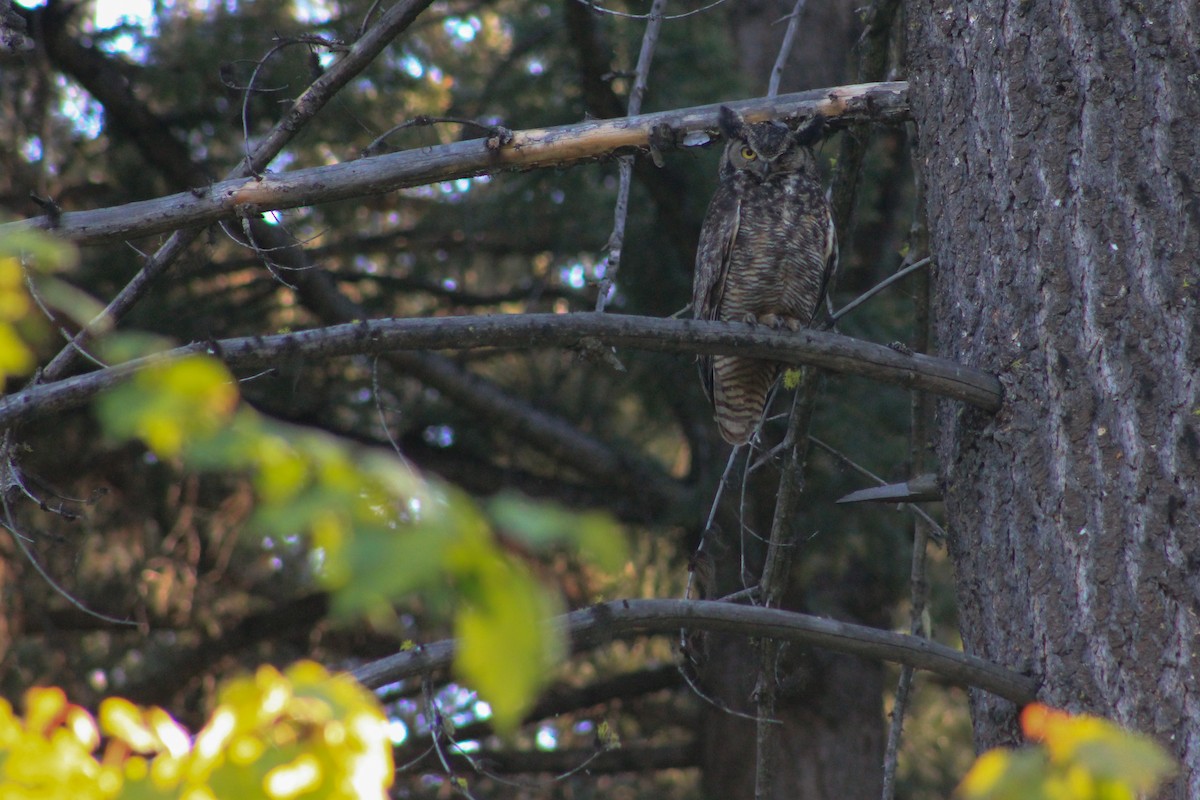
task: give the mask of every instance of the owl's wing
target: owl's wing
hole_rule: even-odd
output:
[[[692,305],[694,318],[701,320],[717,320],[726,282],[732,249],[737,236],[740,224],[741,197],[724,183],[718,188],[709,204],[698,245],[694,278]],[[713,356],[699,356],[698,363],[702,383],[711,401],[713,387]]]
[[[824,231],[825,236],[824,249],[824,266],[816,302],[813,312],[813,319],[814,323],[820,313],[820,305],[826,301],[829,286],[836,278],[839,260],[839,248],[837,234],[832,215],[832,211],[826,204]]]

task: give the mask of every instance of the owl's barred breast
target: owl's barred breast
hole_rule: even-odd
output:
[[[788,174],[760,183],[742,175],[737,193],[741,200],[740,224],[729,254],[729,264],[718,318],[728,322],[773,315],[796,319],[802,327],[810,325],[816,313],[826,272],[825,254],[829,212],[821,187],[805,174]]]

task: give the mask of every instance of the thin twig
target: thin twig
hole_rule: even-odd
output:
[[[832,325],[845,316],[890,286],[912,273],[926,266],[931,263],[931,257],[925,257],[889,276],[857,297],[830,317],[827,327]]]
[[[370,156],[378,153],[386,139],[393,134],[411,127],[430,126],[438,124],[455,124],[480,130],[489,137],[495,137],[495,142],[497,147],[507,144],[512,138],[512,131],[502,126],[478,122],[477,120],[461,117],[418,115],[395,126],[379,136],[361,151],[363,156]]]
[[[608,254],[604,264],[605,270],[599,281],[599,288],[595,310],[603,313],[613,288],[620,265],[624,240],[634,156],[622,156],[619,160],[619,188],[614,213],[614,225],[607,244]],[[640,114],[642,101],[648,82],[648,76],[661,28],[666,0],[654,0],[643,37],[632,88],[630,92],[626,116],[632,117]]]
[[[679,672],[691,691],[702,700],[721,712],[738,718],[760,722],[757,716],[738,711],[725,704],[718,699],[706,693],[694,680],[681,663],[678,664]],[[778,720],[769,719],[764,722],[775,724],[783,724]]]
[[[771,73],[767,93],[767,97],[773,97],[777,95],[782,75],[793,46],[799,23],[806,4],[806,0],[797,0],[789,18],[789,22],[782,41],[779,52]]]
[[[29,538],[21,533],[13,517],[11,505],[9,501],[7,487],[0,492],[0,502],[4,517],[4,525],[12,535],[12,538],[28,562],[53,591],[63,597],[73,606],[89,616],[117,625],[136,626],[137,622],[133,620],[117,618],[96,611],[88,607],[54,579],[37,559],[29,544]],[[6,455],[3,470],[6,484],[11,481],[19,483],[17,466],[12,461],[12,433],[9,429],[4,435],[0,451]]]
[[[459,780],[442,747],[442,739],[444,735],[442,714],[432,694],[432,682],[427,676],[423,681],[423,695],[427,706],[431,727],[433,727],[432,743],[439,760],[449,779],[449,783],[452,789],[470,800],[476,800],[468,789],[465,780]],[[468,761],[474,768],[474,761],[460,751],[460,755],[466,756]]]
[[[653,13],[647,14],[636,14],[609,9],[589,0],[577,0],[583,5],[599,13],[622,18],[636,20],[649,19]],[[681,19],[705,12],[725,2],[725,0],[716,0],[700,8],[679,14],[663,16],[663,20],[672,20]]]

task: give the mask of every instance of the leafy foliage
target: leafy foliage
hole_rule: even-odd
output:
[[[1021,723],[1025,736],[1039,746],[1019,750],[995,749],[983,754],[963,780],[958,793],[965,800],[1130,800],[1150,792],[1176,769],[1174,763],[1161,746],[1148,737],[1123,730],[1107,720],[1087,715],[1073,715],[1035,702],[1022,710]]]

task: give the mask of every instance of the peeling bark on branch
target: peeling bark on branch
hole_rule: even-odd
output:
[[[399,189],[495,172],[567,165],[649,146],[650,132],[657,126],[668,125],[680,140],[683,133],[716,129],[718,104],[545,129],[515,132],[511,143],[491,150],[483,138],[261,177],[227,180],[202,189],[95,211],[65,212],[54,219],[44,216],[0,227],[0,236],[17,227],[53,228],[60,236],[80,244],[142,237],[185,227],[207,225],[221,219],[386,193]],[[881,121],[900,122],[908,118],[907,83],[891,82],[821,89],[782,96],[726,103],[752,121],[770,118],[789,119],[821,114],[841,122]]]

